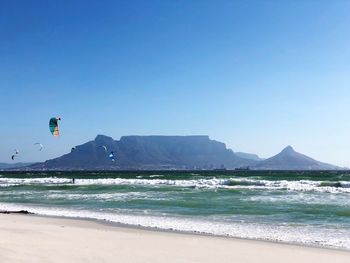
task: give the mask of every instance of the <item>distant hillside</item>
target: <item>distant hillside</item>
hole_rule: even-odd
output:
[[[253,169],[272,170],[328,170],[339,169],[341,168],[330,164],[320,162],[313,159],[305,155],[301,154],[297,152],[290,146],[288,146],[278,154],[272,157],[258,163]]]
[[[241,158],[257,161],[261,161],[265,159],[260,158],[257,154],[246,153],[242,152],[235,152],[236,156],[240,157]]]
[[[0,169],[9,169],[20,168],[32,165],[34,163],[24,163],[21,162],[17,163],[0,163]]]
[[[211,169],[223,167],[231,169],[243,166],[251,166],[256,164],[256,161],[238,157],[233,151],[226,148],[225,144],[214,140],[210,140],[208,136],[124,136],[118,141],[103,135],[99,135],[93,140],[79,146],[72,152],[57,158],[38,164],[31,166],[32,169],[143,169],[147,170],[156,169]],[[112,162],[108,157],[110,151],[114,152],[116,156],[116,162]],[[106,145],[108,150],[107,154],[101,146]]]

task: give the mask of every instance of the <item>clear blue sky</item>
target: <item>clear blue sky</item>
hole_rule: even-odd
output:
[[[182,135],[205,134],[226,144],[235,151],[253,152],[263,157],[274,155],[287,145],[292,145],[297,150],[319,160],[350,167],[350,1],[316,1],[308,0],[282,1],[164,1],[23,1],[2,1],[0,11],[0,107],[1,117],[0,162],[8,162],[14,148],[22,150],[18,161],[40,161],[69,152],[71,147],[93,139],[98,134],[105,134],[118,139],[123,135]],[[48,119],[52,116],[62,116],[61,137],[55,140],[48,131]],[[38,152],[32,144],[39,141],[45,145],[43,152]]]

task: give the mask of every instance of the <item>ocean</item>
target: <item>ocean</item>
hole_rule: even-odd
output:
[[[180,171],[134,172],[103,172],[0,172],[0,210],[25,210],[41,215],[94,219],[142,227],[223,236],[337,248],[350,250],[350,171],[299,171]]]

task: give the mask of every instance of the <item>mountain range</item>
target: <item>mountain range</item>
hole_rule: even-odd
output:
[[[84,144],[74,147],[73,151],[60,157],[31,165],[25,168],[35,170],[175,170],[198,169],[232,169],[249,167],[250,169],[263,170],[332,170],[341,168],[333,165],[320,162],[302,154],[298,153],[290,146],[287,147],[278,154],[270,158],[264,160],[257,155],[239,152],[235,152],[227,148],[225,144],[211,139],[207,136],[123,136],[119,141],[104,135],[98,135],[95,139]],[[111,161],[108,156],[112,151],[115,156],[115,162]]]
[[[27,167],[33,164],[34,163],[27,163],[19,162],[17,163],[0,163],[0,169],[13,169],[18,168]]]

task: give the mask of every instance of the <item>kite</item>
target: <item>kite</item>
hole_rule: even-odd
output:
[[[114,152],[112,151],[109,155],[109,159],[114,162],[115,160],[114,156]]]
[[[107,151],[107,147],[105,145],[102,145],[98,147],[102,147],[105,151],[106,153]]]
[[[19,150],[15,149],[14,150],[15,153],[11,156],[12,161],[13,160],[15,159],[15,156],[16,158],[19,153]]]
[[[54,117],[52,118],[51,118],[49,122],[49,126],[51,134],[55,137],[58,137],[59,136],[58,121],[59,121],[62,119],[58,117]]]
[[[40,148],[39,149],[40,152],[43,148],[43,145],[41,143],[37,142],[38,143],[34,143],[34,145],[39,145]]]

